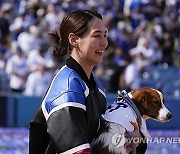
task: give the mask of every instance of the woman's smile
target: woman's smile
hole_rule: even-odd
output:
[[[103,55],[103,51],[97,51],[95,52],[98,56],[102,56]]]

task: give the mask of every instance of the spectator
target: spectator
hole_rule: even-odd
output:
[[[52,79],[53,75],[52,73],[51,75],[43,70],[43,67],[41,70],[39,69],[35,71],[30,73],[27,79],[26,86],[25,85],[25,90],[24,94],[30,96],[43,96],[48,88],[49,85]]]
[[[116,47],[114,51],[114,54],[112,58],[113,62],[119,66],[123,66],[124,64],[124,59],[123,55],[122,50],[120,47]]]
[[[48,88],[53,76],[53,72],[54,70],[55,64],[51,56],[49,55],[47,46],[46,42],[41,42],[38,48],[32,51],[31,52],[28,57],[27,62],[31,72],[28,77],[25,89],[25,93],[26,95],[37,96],[43,96]]]
[[[174,45],[173,36],[169,33],[171,32],[165,32],[163,35],[162,43],[163,55],[163,63],[167,63],[169,65],[173,65],[173,59]]]
[[[5,71],[6,62],[5,59],[5,52],[6,52],[4,48],[0,46],[0,92],[8,92],[9,88],[9,82],[8,77]]]
[[[107,92],[108,91],[109,91],[111,86],[110,83],[111,76],[114,74],[116,69],[117,69],[118,65],[115,63],[113,61],[112,56],[113,58],[113,53],[109,53],[106,55],[106,59],[105,57],[103,64],[98,65],[95,70],[94,72],[95,74],[101,81]]]
[[[47,43],[46,41],[41,41],[37,47],[36,49],[32,50],[31,51],[29,54],[27,58],[27,63],[29,68],[31,72],[38,70],[38,69],[42,70],[47,71],[51,74],[52,74],[53,69],[55,66],[55,65],[54,61],[51,55],[50,56],[50,52],[48,52],[48,48]]]
[[[48,25],[50,30],[53,30],[58,28],[59,24],[59,23],[62,19],[64,16],[64,11],[63,13],[62,9],[60,13],[57,12],[55,5],[51,4],[47,6],[47,11],[48,11],[46,15],[45,16],[45,21]]]
[[[25,31],[19,34],[17,40],[18,45],[20,46],[22,50],[25,55],[28,55],[30,51],[34,49],[38,46],[39,42],[39,38],[40,32],[38,28],[34,25],[30,25],[32,26],[26,28]]]
[[[9,21],[5,18],[5,14],[4,10],[1,9],[0,12],[0,43],[5,44],[7,44],[8,40],[9,30],[9,25],[10,25]]]
[[[138,40],[137,46],[133,48],[129,51],[129,55],[132,56],[137,63],[137,64],[141,64],[136,66],[138,66],[138,70],[141,71],[143,68],[144,67],[153,63],[154,61],[154,55],[155,53],[153,49],[151,48],[150,48],[148,40],[144,37],[140,37]]]
[[[18,46],[16,49],[15,54],[10,57],[7,62],[6,71],[6,72],[8,75],[10,79],[10,87],[12,92],[16,92],[21,93],[24,91],[26,81],[28,73],[28,68],[26,62],[26,58],[24,56],[22,51],[20,47]]]
[[[129,56],[125,58],[126,64],[126,66],[124,76],[125,89],[128,91],[135,89],[141,88],[140,87],[140,78],[139,69],[138,71],[137,66],[132,57]]]

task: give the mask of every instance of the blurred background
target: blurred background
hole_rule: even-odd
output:
[[[104,62],[94,68],[94,73],[102,82],[106,90],[108,103],[111,104],[115,99],[117,90],[127,89],[127,91],[146,86],[156,88],[164,93],[166,106],[169,108],[173,115],[173,119],[169,122],[165,123],[160,123],[150,120],[148,122],[148,128],[152,137],[180,137],[180,123],[179,119],[180,99],[180,1],[178,0],[81,0],[0,0],[0,154],[28,154],[28,129],[29,123],[53,77],[56,72],[64,64],[65,58],[54,59],[51,54],[52,49],[47,40],[47,33],[52,30],[59,29],[59,24],[66,13],[75,9],[86,9],[93,7],[99,11],[103,16],[107,27],[109,31],[108,36],[109,44],[104,54]],[[149,144],[147,154],[164,154],[168,153],[176,154],[180,153],[180,139],[175,143],[153,143]]]

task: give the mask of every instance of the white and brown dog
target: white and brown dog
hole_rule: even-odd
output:
[[[159,91],[155,89],[144,87],[130,92],[127,94],[129,99],[133,102],[140,115],[140,118],[136,118],[138,117],[136,112],[138,112],[133,109],[132,105],[128,104],[126,99],[121,98],[116,101],[108,107],[104,115],[102,115],[103,119],[104,119],[101,126],[98,134],[97,137],[94,142],[92,148],[92,153],[95,154],[123,154],[127,153],[124,147],[125,140],[124,136],[123,136],[125,132],[133,132],[134,128],[130,121],[135,122],[140,125],[140,130],[145,138],[150,138],[146,125],[146,120],[150,118],[151,118],[160,122],[164,122],[169,121],[172,117],[172,116],[169,110],[165,107],[164,102],[163,94]]]

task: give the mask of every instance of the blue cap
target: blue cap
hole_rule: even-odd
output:
[[[6,50],[3,46],[0,46],[0,53],[3,54],[7,51]]]
[[[22,52],[22,50],[20,46],[17,46],[16,49],[17,51]]]

